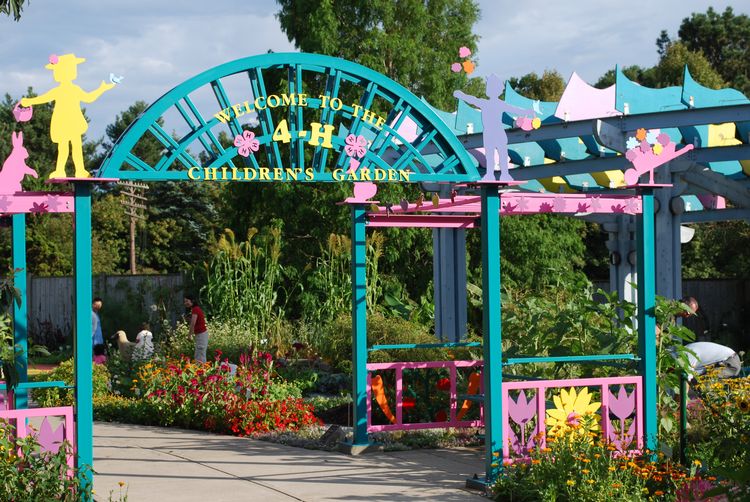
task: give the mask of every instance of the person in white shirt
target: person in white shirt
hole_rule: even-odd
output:
[[[719,378],[729,378],[737,376],[741,370],[741,363],[738,354],[730,348],[722,345],[711,342],[695,342],[684,346],[688,351],[688,358],[691,366],[695,371],[696,375],[700,375],[705,374],[706,370],[715,367],[720,367]]]
[[[147,323],[142,323],[141,330],[136,336],[136,344],[133,350],[133,359],[140,360],[149,360],[153,355],[154,350],[153,343],[153,335],[150,329],[150,325]]]

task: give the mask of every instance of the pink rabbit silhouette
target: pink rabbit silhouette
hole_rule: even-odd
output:
[[[9,194],[22,191],[21,182],[27,174],[32,176],[38,178],[37,172],[32,168],[26,165],[25,161],[29,156],[28,152],[23,145],[23,132],[16,133],[12,132],[12,141],[13,149],[3,164],[0,174],[0,193]]]

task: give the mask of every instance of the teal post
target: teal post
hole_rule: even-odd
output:
[[[75,212],[74,216],[75,226],[74,249],[75,307],[74,342],[76,435],[77,445],[77,467],[88,466],[93,468],[93,435],[92,344],[92,254],[91,227],[91,185],[87,182],[76,182],[75,187]],[[84,470],[80,473],[82,485],[93,482],[91,472]]]
[[[658,437],[657,390],[656,359],[655,281],[654,197],[653,191],[649,188],[641,190],[642,206],[642,213],[637,219],[636,231],[637,249],[638,346],[639,354],[641,358],[639,370],[643,379],[644,433],[645,447],[652,451],[656,449]]]
[[[27,286],[26,255],[26,221],[25,214],[13,214],[12,219],[12,257],[14,273],[14,286],[20,294],[20,303],[14,302],[13,309],[14,344],[20,346],[23,352],[16,357],[16,363],[19,383],[28,382],[28,346],[27,335],[28,319]],[[21,409],[28,408],[27,391],[16,391],[15,396],[15,409]]]
[[[353,420],[354,430],[353,445],[368,445],[367,422],[367,373],[366,366],[367,362],[366,289],[366,222],[365,209],[363,205],[352,205],[352,243],[351,264],[352,296],[352,321],[353,325],[352,340],[353,370]]]
[[[497,477],[502,456],[502,378],[501,313],[500,238],[499,194],[497,185],[482,185],[481,193],[482,271],[483,307],[483,351],[484,365],[483,369],[486,470],[485,483],[492,484]]]

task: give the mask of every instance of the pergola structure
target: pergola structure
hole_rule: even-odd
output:
[[[186,182],[224,181],[321,182],[354,181],[355,196],[348,200],[352,218],[352,278],[354,438],[352,449],[369,445],[367,417],[367,343],[365,243],[367,227],[413,225],[436,228],[437,298],[440,319],[453,319],[450,337],[461,338],[460,312],[464,286],[460,281],[462,231],[479,223],[482,235],[483,277],[484,420],[486,431],[486,482],[491,482],[499,471],[496,458],[503,450],[503,399],[500,280],[500,216],[514,212],[555,211],[586,216],[630,232],[626,218],[635,220],[638,286],[639,373],[643,387],[642,442],[652,448],[657,440],[654,308],[654,257],[665,255],[654,243],[654,200],[667,200],[660,207],[680,207],[673,199],[695,191],[699,196],[724,196],[745,209],[747,190],[736,178],[745,175],[743,169],[712,163],[748,158],[745,119],[750,118],[750,105],[719,106],[732,91],[711,91],[691,85],[679,91],[641,89],[618,73],[617,86],[601,92],[572,82],[573,97],[564,96],[560,103],[540,103],[542,127],[534,131],[507,130],[515,180],[529,183],[482,181],[479,116],[470,108],[461,104],[455,116],[434,110],[403,87],[376,72],[342,59],[297,53],[255,56],[223,64],[185,81],[154,102],[119,138],[99,169],[98,178],[62,180],[74,184],[76,301],[75,350],[78,463],[92,464],[90,307],[91,303],[91,182],[124,179],[147,181],[182,180]],[[661,128],[672,142],[696,146],[685,161],[672,161],[667,172],[673,188],[649,184],[622,189],[628,137],[637,129]],[[418,182],[443,194],[431,216],[414,216],[417,207],[383,208],[376,214],[367,214],[376,191],[371,181]],[[165,147],[161,158],[152,165],[137,156],[137,145],[145,137],[153,137]],[[739,134],[743,145],[721,146],[711,143],[718,122],[733,139]],[[530,108],[532,103],[506,87],[506,102]],[[682,217],[677,210],[668,220],[671,233]],[[199,93],[212,95],[214,104],[198,103]],[[680,111],[655,107],[672,105],[670,100],[685,104]],[[220,139],[222,131],[235,140],[231,145]],[[507,115],[497,118],[510,126],[514,119]],[[438,324],[438,335],[446,336],[445,323]],[[164,127],[178,127],[182,132],[175,136]],[[719,211],[704,209],[705,220]],[[733,208],[719,214],[741,216]],[[499,193],[510,186],[520,192]],[[578,190],[583,195],[557,195]],[[587,93],[599,98],[576,98]],[[458,192],[450,203],[447,193]],[[661,209],[655,218],[665,219]],[[614,238],[629,245],[629,239]]]

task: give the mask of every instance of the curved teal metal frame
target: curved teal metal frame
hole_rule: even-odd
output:
[[[190,93],[209,85],[217,100],[216,110],[229,108],[232,104],[222,82],[223,78],[247,72],[253,96],[267,95],[263,72],[271,69],[288,71],[288,93],[303,93],[302,72],[312,72],[326,76],[326,94],[337,97],[342,90],[342,83],[350,82],[363,89],[359,102],[364,107],[370,107],[376,98],[385,99],[393,106],[382,129],[372,133],[372,144],[361,164],[383,169],[412,169],[411,182],[461,182],[474,181],[480,178],[475,162],[452,131],[425,102],[391,79],[368,68],[339,58],[307,53],[273,53],[240,59],[217,66],[191,78],[169,91],[157,100],[123,133],[102,163],[98,177],[143,180],[147,181],[188,179],[187,170],[169,170],[171,164],[199,165],[187,150],[190,145],[199,142],[205,150],[215,152],[209,165],[232,168],[237,157],[237,148],[222,146],[211,129],[220,123],[219,118],[202,116],[190,97]],[[261,110],[258,115],[262,133],[256,137],[265,148],[269,167],[303,168],[304,158],[303,140],[295,133],[302,132],[304,107],[288,106],[289,131],[292,137],[289,162],[284,166],[277,143],[271,139],[275,126],[269,109]],[[145,134],[152,134],[167,150],[156,165],[151,166],[133,154],[132,150]],[[162,128],[158,121],[173,106],[191,130],[183,138],[176,140]],[[333,137],[335,153],[316,146],[312,161],[313,167],[324,166],[328,152],[338,155],[335,166],[342,167],[346,158],[343,153],[343,137]],[[407,116],[421,128],[415,141],[395,143],[392,139],[399,139],[397,130]],[[231,112],[226,124],[233,136],[242,132],[242,125]],[[350,133],[358,134],[364,125],[360,117],[351,116]],[[392,148],[402,154],[393,162],[386,161],[382,155]],[[314,181],[335,181],[330,172],[320,170]],[[333,122],[334,114],[324,108],[320,120],[323,125]],[[245,160],[246,166],[258,168],[258,160],[253,155]],[[351,114],[352,107],[343,106],[342,112]],[[318,105],[320,101],[310,97],[308,101]],[[421,153],[429,145],[430,155]]]

